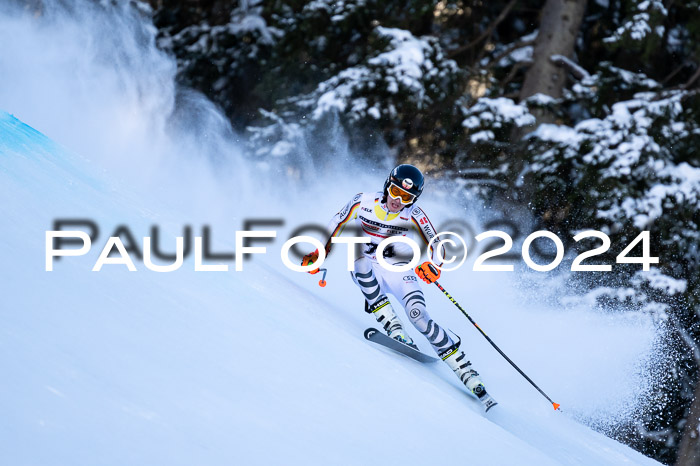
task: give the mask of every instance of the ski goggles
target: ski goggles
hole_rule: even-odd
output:
[[[401,188],[392,182],[388,188],[388,192],[391,197],[395,199],[398,198],[400,199],[402,204],[410,204],[415,200],[416,196],[413,194]]]

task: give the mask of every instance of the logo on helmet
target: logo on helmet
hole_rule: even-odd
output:
[[[402,185],[404,189],[411,189],[413,186],[413,181],[409,178],[407,178],[402,181]]]

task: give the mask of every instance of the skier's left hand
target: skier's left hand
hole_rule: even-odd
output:
[[[436,281],[440,276],[440,270],[434,265],[431,262],[427,261],[422,264],[416,267],[415,271],[416,275],[427,283],[430,284]]]
[[[314,264],[318,259],[319,254],[318,250],[315,250],[315,251],[311,253],[304,256],[301,264],[302,266],[306,266]],[[311,270],[307,273],[314,274],[315,274],[319,272],[319,268],[315,268],[317,269]]]

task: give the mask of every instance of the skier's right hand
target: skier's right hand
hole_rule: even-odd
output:
[[[301,265],[306,266],[314,264],[317,260],[319,255],[318,249],[313,252],[308,254],[303,257]],[[319,272],[319,268],[315,268],[317,269],[311,270],[307,273],[314,274],[315,274]]]

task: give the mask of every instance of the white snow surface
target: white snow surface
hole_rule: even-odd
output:
[[[603,465],[658,464],[637,452],[588,428],[583,422],[603,428],[618,423],[636,409],[650,385],[644,370],[653,363],[656,331],[650,318],[632,313],[605,314],[590,304],[560,306],[562,276],[545,273],[472,273],[474,254],[458,272],[445,273],[440,281],[500,347],[564,409],[558,412],[504,360],[435,287],[423,287],[431,316],[461,336],[463,348],[500,405],[487,414],[444,364],[423,365],[369,344],[361,333],[375,321],[363,311],[361,295],[347,274],[342,249],[328,258],[328,287],[317,287],[318,277],[286,270],[278,255],[291,230],[306,222],[325,223],[354,193],[378,188],[387,174],[344,159],[337,162],[345,176],[302,186],[283,174],[256,179],[255,162],[243,158],[222,117],[211,104],[198,99],[180,121],[170,115],[175,106],[174,61],[155,50],[153,36],[132,39],[135,17],[103,17],[91,10],[68,18],[56,13],[47,24],[32,17],[4,13],[0,7],[0,103],[8,113],[0,110],[0,323],[0,459],[6,465],[106,465],[429,464],[466,461],[483,465]],[[242,230],[245,218],[284,218],[285,224],[265,255],[256,255],[237,273],[231,261],[227,272],[195,272],[191,254],[177,272],[156,273],[136,259],[136,273],[121,265],[106,265],[101,272],[90,271],[109,235],[124,224],[140,243],[154,225],[160,226],[160,249],[170,252],[186,224],[200,237],[203,225],[211,225],[213,253],[235,251],[234,231]],[[88,256],[57,259],[53,272],[45,272],[45,233],[58,218],[90,218],[101,228]],[[436,224],[455,215],[479,225],[479,216],[431,188],[420,199]],[[409,329],[420,347],[429,352],[425,338]]]

